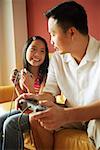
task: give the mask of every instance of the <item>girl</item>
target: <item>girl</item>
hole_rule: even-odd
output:
[[[39,36],[35,36],[31,38],[26,42],[23,53],[23,68],[25,68],[20,71],[20,74],[16,73],[16,68],[14,71],[11,77],[12,82],[14,83],[15,87],[16,90],[18,95],[27,92],[35,93],[40,93],[45,83],[45,81],[48,69],[49,60],[48,53],[48,49],[46,41],[41,37]],[[16,80],[16,78],[20,78],[20,80]],[[19,75],[20,77],[17,76]]]
[[[48,51],[48,47],[46,41],[42,37],[38,36],[34,36],[29,39],[28,40],[25,45],[23,53],[23,69],[19,72],[15,69],[12,74],[11,77],[11,79],[15,87],[17,94],[19,95],[26,92],[30,92],[36,94],[41,93],[44,86],[48,70],[49,60]],[[4,150],[9,149],[19,149],[23,150],[24,148],[24,146],[23,133],[29,130],[30,129],[29,118],[28,114],[24,114],[21,116],[20,110],[13,110],[8,118],[8,114],[6,114],[2,116],[0,116],[0,149]],[[21,122],[18,122],[20,115],[21,117],[20,121]],[[12,145],[11,143],[12,140]]]

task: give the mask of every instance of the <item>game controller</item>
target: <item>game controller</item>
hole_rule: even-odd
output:
[[[19,71],[16,69],[15,68],[13,72],[14,76],[16,76],[15,80],[13,80],[14,84],[17,85],[18,84],[21,77],[21,75],[20,71]]]
[[[14,82],[16,83],[14,84],[18,84],[18,83],[21,78],[21,71],[19,71],[16,69],[14,69],[13,73],[15,77],[16,77]],[[25,69],[24,67],[23,72],[25,75],[27,71],[26,72],[26,68]],[[31,73],[30,74],[31,76]]]
[[[20,110],[25,111],[23,110],[27,109],[33,112],[37,112],[42,111],[47,109],[47,107],[45,106],[40,105],[38,102],[38,100],[34,99],[30,99],[24,100],[26,99],[21,99],[19,102],[18,107],[19,105]]]

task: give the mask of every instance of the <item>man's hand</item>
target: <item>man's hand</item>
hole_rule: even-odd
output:
[[[66,123],[65,118],[64,108],[59,106],[53,102],[52,101],[48,101],[44,100],[46,101],[40,101],[39,103],[40,105],[47,106],[48,108],[47,110],[40,112],[30,114],[31,119],[39,121],[39,122],[41,125],[42,126],[47,129],[49,130],[53,130],[58,128],[65,124]]]

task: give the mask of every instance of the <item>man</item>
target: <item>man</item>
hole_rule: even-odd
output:
[[[88,137],[94,141],[97,150],[100,148],[100,141],[99,137],[100,129],[100,80],[100,42],[88,35],[87,16],[85,11],[83,7],[77,3],[73,1],[68,1],[70,2],[65,2],[55,7],[47,12],[46,15],[48,19],[48,30],[50,34],[51,38],[51,42],[53,45],[56,51],[51,59],[46,85],[44,89],[44,94],[40,95],[25,94],[20,96],[16,101],[18,101],[22,98],[35,98],[42,101],[39,103],[48,107],[47,110],[33,114],[31,114],[30,119],[33,132],[34,141],[37,149],[48,149],[48,150],[53,148],[53,135],[54,131],[60,130],[60,127],[68,128],[72,127],[82,129],[86,126],[88,133]],[[67,100],[67,104],[71,107],[65,108],[58,106],[55,102],[55,96],[59,95],[62,91]],[[72,124],[74,121],[74,125]]]

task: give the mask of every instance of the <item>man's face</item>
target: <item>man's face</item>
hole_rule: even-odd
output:
[[[56,51],[57,49],[60,53],[64,53],[68,52],[69,53],[70,52],[71,38],[70,34],[66,29],[66,31],[65,33],[59,25],[58,23],[57,25],[57,20],[55,20],[55,19],[51,17],[50,19],[49,17],[48,24],[48,30],[50,34],[51,38],[51,43],[54,47]]]

